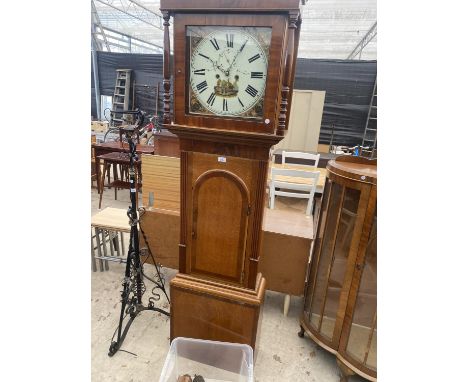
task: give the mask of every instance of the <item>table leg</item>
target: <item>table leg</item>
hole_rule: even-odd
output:
[[[113,178],[114,182],[118,179],[117,170],[117,164],[113,164],[112,167],[113,165]],[[115,186],[114,185],[115,200],[117,200],[117,187]]]
[[[107,249],[106,238],[106,234],[104,229],[101,229],[102,236],[102,240],[103,246],[104,256],[107,257]],[[108,261],[104,261],[104,266],[105,270],[109,270],[109,266]]]
[[[288,294],[285,295],[283,311],[284,316],[287,316],[288,314],[290,303],[290,297],[292,297]]]
[[[114,240],[114,244],[116,249],[117,255],[118,256],[120,257],[121,256],[120,249],[119,236],[119,232],[117,231],[116,230],[115,235],[116,235],[113,240]]]
[[[100,160],[99,160],[96,155],[95,160],[95,168],[96,178],[98,193],[100,193]]]
[[[114,257],[114,251],[113,244],[114,244],[113,240],[114,236],[113,237],[114,233],[113,231],[106,231],[108,232],[109,240],[109,244],[110,248],[111,256]]]
[[[99,228],[95,227],[95,232],[96,242],[98,250],[98,256],[101,257],[102,257],[101,246],[99,234]],[[100,270],[101,272],[104,270],[103,267],[103,262],[100,258],[99,263]]]
[[[98,271],[97,270],[95,255],[93,239],[93,234],[91,229],[91,257],[92,271],[94,272]]]
[[[101,184],[100,188],[101,188],[100,194],[99,205],[99,210],[101,207],[102,200],[104,189],[104,184],[106,172],[107,167],[107,163],[108,162],[104,161],[104,168],[103,173],[101,179]]]

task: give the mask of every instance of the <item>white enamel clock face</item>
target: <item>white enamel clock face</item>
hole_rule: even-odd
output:
[[[190,85],[191,89],[190,112],[202,114],[214,114],[220,116],[259,118],[263,117],[263,103],[267,77],[269,37],[267,43],[262,36],[269,36],[270,29],[262,34],[250,33],[246,28],[216,28],[202,37],[191,51],[190,62]]]

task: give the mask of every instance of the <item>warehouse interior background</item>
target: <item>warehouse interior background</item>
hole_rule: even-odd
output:
[[[464,375],[465,311],[466,230],[465,217],[467,213],[464,142],[467,135],[463,120],[455,110],[463,110],[468,83],[463,50],[464,11],[452,1],[444,4],[409,4],[400,0],[391,3],[363,1],[324,1],[308,1],[305,16],[316,21],[302,31],[297,75],[307,76],[308,71],[315,70],[323,75],[321,86],[335,88],[330,69],[347,76],[378,74],[379,96],[379,252],[379,377],[382,381],[409,380],[459,380]],[[2,189],[4,204],[4,227],[5,287],[9,288],[2,321],[6,334],[3,347],[6,352],[4,374],[10,380],[90,380],[91,371],[90,333],[89,210],[89,131],[90,107],[96,102],[91,68],[90,15],[93,11],[90,2],[7,3],[2,26],[6,54],[2,61],[4,72],[4,128],[32,132],[32,137],[21,136],[21,144],[10,142],[13,132],[8,131],[3,145],[4,157],[9,163]],[[94,1],[103,29],[120,31],[119,44],[131,44],[134,50],[118,47],[97,51],[100,68],[114,70],[117,56],[124,58],[131,52],[157,58],[146,67],[143,61],[141,74],[157,72],[160,38],[154,25],[135,29],[134,17],[115,17],[117,10],[104,11],[110,1]],[[376,37],[361,52],[362,69],[347,69],[348,55],[371,28],[376,19],[379,23],[378,46]],[[324,99],[324,133],[318,139],[327,143],[327,126],[331,126],[332,106],[339,102]],[[440,330],[443,318],[448,315],[451,323]],[[101,80],[101,95],[106,95],[105,76]],[[444,185],[439,193],[434,188],[434,183]],[[340,106],[340,112],[353,114]],[[352,133],[342,139],[354,139]],[[339,12],[345,5],[349,12]]]

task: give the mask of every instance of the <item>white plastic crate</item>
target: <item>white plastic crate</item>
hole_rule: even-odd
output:
[[[178,337],[173,340],[160,377],[159,382],[177,382],[178,378],[186,374],[190,375],[193,381],[195,375],[201,375],[205,382],[254,382],[253,371],[253,350],[249,345],[223,342]]]

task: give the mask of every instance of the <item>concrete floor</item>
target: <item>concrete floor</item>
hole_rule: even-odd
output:
[[[121,283],[124,272],[124,264],[109,263],[109,271],[92,273],[92,293],[91,297],[92,315],[91,350],[92,382],[113,381],[137,382],[158,381],[169,347],[169,319],[159,313],[143,312],[134,321],[121,349],[134,353],[135,355],[120,351],[111,358],[107,355],[112,336],[117,326],[119,316]],[[340,374],[334,356],[322,349],[306,336],[302,339],[297,336],[299,329],[298,319],[301,311],[303,301],[302,297],[292,297],[288,317],[283,316],[283,294],[267,291],[265,300],[257,358],[254,368],[255,382],[297,381],[339,382]],[[116,201],[113,190],[105,190],[102,208],[108,207],[125,208],[129,206],[129,190],[120,190]],[[92,214],[98,212],[98,193],[92,189]],[[169,281],[177,272],[173,270],[164,269],[167,289],[169,290]],[[361,382],[366,380],[354,375],[349,382]],[[150,275],[154,274],[150,266],[144,268]],[[158,305],[167,309],[167,304],[162,301]],[[148,290],[144,297],[145,304],[149,294]]]

